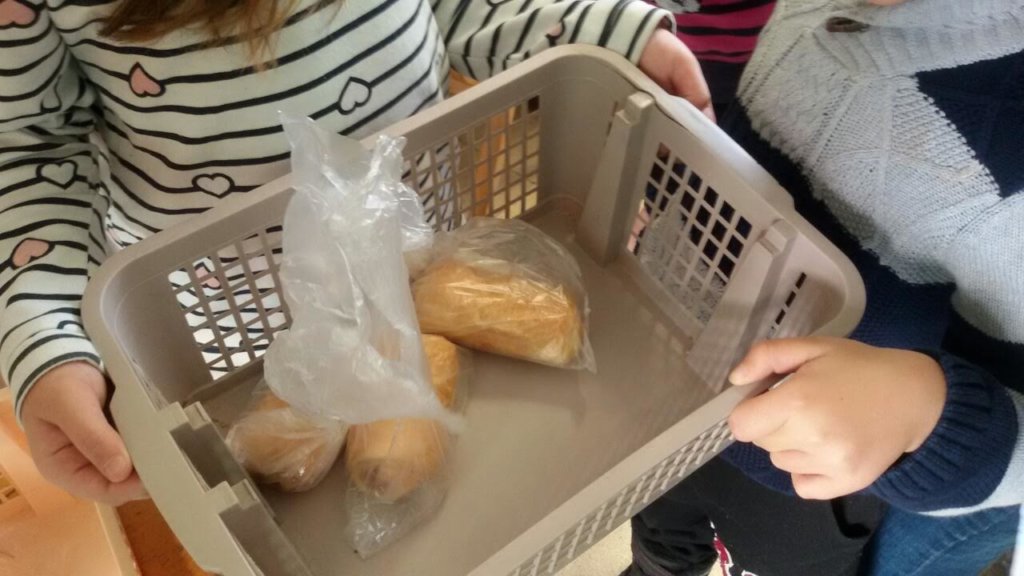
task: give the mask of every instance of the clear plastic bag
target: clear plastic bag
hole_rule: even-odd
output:
[[[337,459],[345,442],[347,425],[333,420],[316,420],[301,414],[280,399],[262,383],[255,390],[249,407],[231,426],[225,439],[233,454],[258,482],[275,485],[285,492],[302,492],[312,489],[324,479]]]
[[[437,420],[406,418],[380,421],[351,427],[345,447],[346,469],[350,478],[346,501],[350,519],[349,528],[357,552],[365,558],[383,549],[434,514],[443,502],[450,483],[451,457],[455,436]],[[435,393],[446,408],[460,411],[467,393],[471,370],[469,353],[442,337],[424,334],[423,341]]]
[[[404,254],[419,252],[430,246],[433,236],[416,193],[401,182],[403,140],[380,136],[373,151],[366,151],[359,142],[328,133],[309,120],[285,119],[282,124],[292,145],[293,195],[284,216],[283,251],[280,273],[285,299],[292,317],[290,329],[277,336],[265,355],[265,378],[276,395],[304,413],[352,424],[402,417],[429,418],[455,425],[457,421],[437,400],[430,385],[409,286]]]
[[[587,298],[578,264],[563,246],[536,228],[522,221],[478,218],[450,233],[440,235],[435,239],[434,258],[413,284],[413,293],[420,326],[423,332],[442,335],[465,347],[557,367],[596,370],[595,362],[587,331],[589,311]]]
[[[290,328],[276,337],[265,357],[264,376],[275,394],[295,408],[312,416],[349,424],[345,454],[351,484],[345,496],[349,504],[349,524],[357,551],[366,556],[389,544],[437,510],[448,485],[447,466],[451,429],[460,427],[460,417],[450,410],[453,393],[438,389],[431,375],[428,357],[436,365],[436,342],[428,337],[428,355],[418,327],[409,284],[409,262],[422,260],[411,256],[428,252],[434,237],[417,194],[401,182],[403,141],[381,136],[371,153],[357,142],[322,131],[310,120],[283,120],[293,151],[293,195],[284,218],[282,263],[279,270],[285,299],[292,317]]]

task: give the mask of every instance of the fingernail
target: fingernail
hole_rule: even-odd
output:
[[[131,463],[125,456],[117,456],[107,461],[107,462],[103,467],[103,473],[110,481],[117,481],[122,479],[130,473]]]
[[[748,383],[748,379],[742,367],[737,367],[729,374],[728,379],[731,384],[739,386],[744,385]]]

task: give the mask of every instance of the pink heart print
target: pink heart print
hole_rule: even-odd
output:
[[[164,86],[154,78],[137,62],[132,68],[129,77],[129,81],[132,92],[137,96],[142,97],[155,97],[164,94]]]
[[[52,249],[52,245],[48,242],[41,240],[32,238],[28,238],[23,240],[17,245],[11,258],[11,264],[14,269],[18,269],[48,254]]]
[[[18,0],[2,0],[0,3],[0,28],[15,27],[26,27],[30,26],[36,21],[37,15],[36,11]]]
[[[205,264],[198,264],[195,268],[197,279],[206,288],[214,290],[220,289],[222,285],[219,278],[213,274]]]

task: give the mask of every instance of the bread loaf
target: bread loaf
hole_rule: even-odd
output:
[[[349,429],[345,457],[346,466],[353,483],[361,490],[384,502],[394,502],[408,495],[440,472],[445,462],[450,442],[449,432],[436,421],[424,419],[394,419],[353,426]],[[440,336],[423,335],[423,342],[434,390],[445,407],[452,407],[455,402],[460,369],[458,347]]]
[[[339,423],[314,421],[301,415],[266,388],[258,390],[252,406],[232,425],[227,435],[227,443],[233,454],[258,482],[276,485],[286,492],[301,492],[311,489],[321,482],[337,459],[344,444],[346,427]]]
[[[539,279],[494,271],[453,259],[433,266],[413,284],[413,294],[421,330],[442,335],[459,344],[468,348],[559,367],[571,366],[578,362],[584,341],[583,320],[579,304],[565,286],[551,284]]]

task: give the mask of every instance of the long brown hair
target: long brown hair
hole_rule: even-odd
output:
[[[248,43],[252,58],[269,55],[272,50],[271,40],[274,34],[285,22],[297,4],[297,0],[122,0],[105,22],[101,34],[122,41],[143,43],[157,40],[169,33],[183,28],[198,27],[209,36],[211,44],[218,44],[232,37]]]

